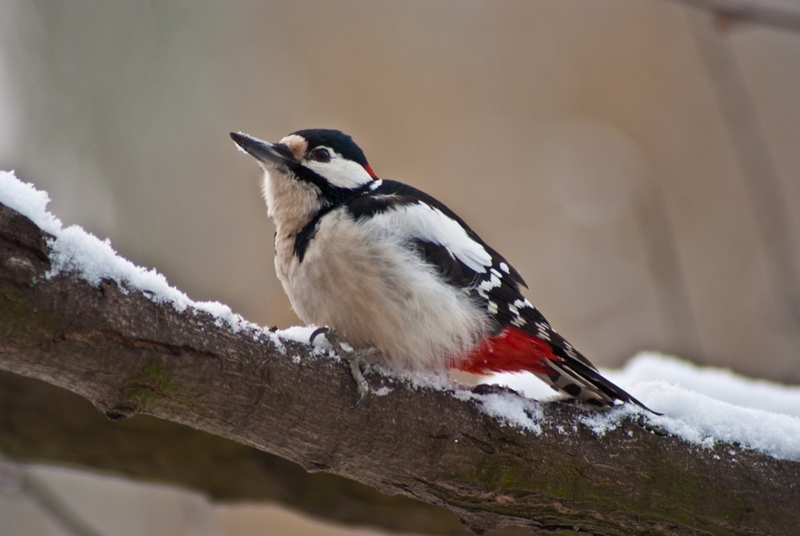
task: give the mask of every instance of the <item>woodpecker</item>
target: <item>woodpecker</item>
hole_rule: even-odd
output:
[[[275,225],[275,271],[297,314],[307,324],[330,327],[355,349],[376,349],[387,364],[398,369],[458,370],[483,375],[499,372],[531,372],[555,390],[603,408],[620,401],[645,406],[628,393],[600,375],[592,363],[563,338],[519,290],[527,286],[518,271],[482,240],[465,222],[439,200],[409,185],[379,178],[351,137],[337,130],[313,129],[296,131],[274,144],[240,133],[230,133],[233,140],[245,152],[254,157],[264,172],[262,187],[269,214]]]

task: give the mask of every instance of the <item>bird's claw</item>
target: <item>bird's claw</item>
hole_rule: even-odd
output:
[[[341,345],[336,330],[328,327],[321,327],[314,331],[309,339],[312,344],[318,335],[323,334],[337,355],[349,365],[351,375],[356,383],[359,395],[359,399],[352,409],[357,409],[361,407],[367,399],[370,392],[369,385],[362,371],[362,367],[368,365],[366,358],[379,352],[377,348],[373,346],[368,347],[355,351],[345,350]]]

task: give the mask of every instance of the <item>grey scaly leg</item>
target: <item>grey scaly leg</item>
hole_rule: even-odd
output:
[[[321,327],[314,331],[310,338],[311,345],[319,334],[324,334],[329,343],[339,357],[345,361],[349,366],[351,374],[357,385],[357,389],[359,394],[359,400],[352,409],[356,409],[360,408],[366,400],[370,392],[369,385],[364,376],[361,368],[368,365],[366,358],[380,352],[377,348],[373,346],[366,347],[356,351],[349,351],[344,349],[341,345],[336,330],[329,327]]]

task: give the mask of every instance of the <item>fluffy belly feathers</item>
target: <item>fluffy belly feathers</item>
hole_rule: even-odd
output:
[[[357,348],[373,345],[378,347],[387,363],[398,368],[444,369],[457,366],[487,334],[489,319],[470,299],[465,291],[457,290],[443,283],[412,249],[397,246],[390,235],[375,241],[373,233],[341,214],[333,213],[322,220],[315,238],[311,240],[302,262],[293,254],[293,238],[276,239],[276,271],[296,312],[306,323],[335,327],[341,338]]]

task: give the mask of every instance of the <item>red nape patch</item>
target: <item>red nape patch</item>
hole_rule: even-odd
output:
[[[458,369],[474,374],[489,374],[495,372],[520,372],[525,371],[552,374],[552,369],[547,366],[547,361],[564,361],[553,354],[551,346],[545,341],[514,327],[506,327],[498,334],[488,338],[478,346]]]
[[[364,164],[364,168],[373,179],[377,179],[377,177],[376,175],[369,164],[365,165]]]

